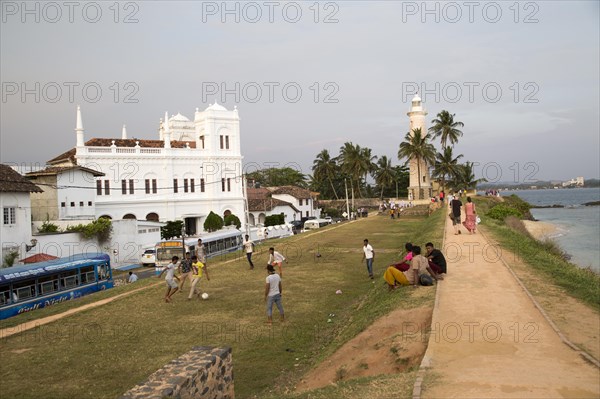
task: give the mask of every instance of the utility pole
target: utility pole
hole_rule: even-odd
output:
[[[242,182],[243,184],[244,206],[245,210],[245,230],[247,235],[251,234],[250,233],[249,228],[249,208],[247,190],[247,183],[246,176],[244,173]]]
[[[347,217],[349,221],[350,219],[350,212],[349,207],[348,194],[347,181],[348,180],[344,179],[345,185],[346,203],[346,207]]]

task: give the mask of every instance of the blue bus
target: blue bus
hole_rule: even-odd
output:
[[[79,254],[68,257],[33,264],[0,269],[0,320],[37,309],[83,296],[93,292],[114,287],[109,255],[102,253],[92,253],[90,254]]]

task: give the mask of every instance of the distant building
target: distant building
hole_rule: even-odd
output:
[[[286,223],[306,217],[320,217],[320,210],[317,206],[317,199],[319,194],[303,188],[294,186],[277,186],[279,187],[247,188],[249,213],[249,224],[253,226],[260,224],[264,224],[265,217],[275,214],[284,214],[284,219]]]
[[[78,217],[93,210],[85,207],[91,201],[96,217],[107,217],[114,220],[129,219],[155,221],[184,220],[187,235],[194,235],[202,232],[205,218],[212,211],[223,217],[229,214],[235,214],[244,222],[244,202],[241,173],[240,122],[237,109],[230,111],[215,102],[203,111],[196,109],[193,121],[178,113],[159,122],[159,140],[129,139],[124,125],[120,138],[95,138],[85,141],[81,110],[77,107],[76,146],[48,161],[49,169],[80,167],[68,171],[77,170],[82,178],[84,172],[94,174],[93,190],[86,186],[77,193],[70,193],[68,199],[58,192],[56,202],[59,209],[65,207],[63,215]],[[82,201],[84,207],[73,214],[66,212],[81,205]],[[94,199],[86,199],[92,191]],[[32,179],[42,176],[31,174]],[[75,188],[78,184],[68,184]]]
[[[55,166],[34,172],[30,172],[25,175],[29,180],[44,187],[44,191],[40,193],[32,193],[31,197],[32,215],[32,221],[92,219],[96,218],[95,205],[96,195],[95,190],[96,178],[103,177],[104,173],[80,166]]]
[[[565,187],[575,186],[578,187],[583,187],[584,185],[584,177],[577,177],[575,178],[570,180],[562,183],[562,186]]]
[[[3,213],[3,219],[1,231],[2,258],[0,261],[1,265],[5,263],[5,257],[12,253],[16,252],[15,257],[15,263],[25,255],[28,249],[35,245],[32,241],[31,220],[31,204],[30,193],[41,193],[43,190],[34,184],[7,165],[0,164],[0,203]]]

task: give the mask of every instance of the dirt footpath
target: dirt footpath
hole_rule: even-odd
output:
[[[462,235],[454,235],[451,222],[447,219],[445,251],[448,262],[448,276],[438,286],[438,304],[434,310],[429,344],[423,364],[428,367],[425,377],[422,394],[422,398],[600,398],[600,370],[587,362],[575,351],[564,344],[500,260],[502,254],[498,247],[491,245],[482,234],[468,235],[463,227]]]

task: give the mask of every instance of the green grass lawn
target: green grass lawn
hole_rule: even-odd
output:
[[[116,301],[4,339],[0,343],[0,375],[2,397],[19,398],[47,397],[58,398],[115,398],[173,359],[199,345],[233,347],[236,398],[283,396],[305,372],[369,325],[377,318],[400,306],[410,308],[433,302],[434,293],[412,297],[412,290],[399,290],[389,293],[381,276],[387,265],[396,260],[401,247],[407,240],[420,244],[430,241],[441,247],[442,225],[446,212],[438,211],[430,217],[394,220],[381,216],[375,216],[352,223],[333,226],[284,239],[270,240],[257,248],[254,271],[249,270],[244,256],[232,255],[209,263],[211,281],[201,280],[200,289],[211,296],[207,301],[186,301],[186,295],[177,294],[172,304],[163,303],[164,284],[146,289]],[[267,246],[274,246],[290,260],[283,267],[283,300],[287,321],[282,325],[275,316],[273,328],[266,327],[263,296]],[[61,304],[17,317],[1,323],[3,328],[66,310],[71,307],[126,291],[158,281],[150,279],[135,284],[92,295],[77,302]],[[376,253],[374,268],[377,278],[373,281],[368,278],[365,264],[361,263],[363,238],[368,238]],[[360,392],[365,389],[359,381],[341,386],[331,397],[343,397],[344,388]],[[332,323],[327,323],[329,313],[335,313]],[[367,385],[379,380],[365,379]],[[382,381],[395,380],[383,376]],[[336,296],[338,288],[344,293]],[[317,250],[322,257],[314,257]]]

